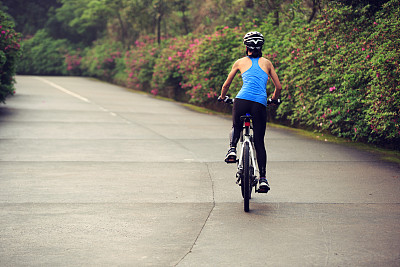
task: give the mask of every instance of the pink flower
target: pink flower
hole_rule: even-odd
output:
[[[330,93],[331,92],[337,89],[336,88],[335,86],[331,87],[329,89]]]
[[[169,58],[168,56],[168,60],[171,61],[172,59],[171,55]]]
[[[318,51],[320,51],[320,48],[318,48]]]
[[[294,50],[290,53],[294,54],[296,52]]]
[[[340,46],[336,45],[336,48],[339,49],[339,47]]]
[[[370,55],[368,55],[367,54],[366,59],[369,59],[370,57]]]
[[[378,23],[376,22],[372,23],[375,25],[378,25]]]
[[[362,48],[362,51],[365,51],[365,48]]]
[[[155,89],[151,90],[151,93],[156,96],[158,93],[158,89]]]
[[[357,133],[357,128],[354,128],[355,133]]]
[[[293,58],[296,59],[297,59],[297,57]]]

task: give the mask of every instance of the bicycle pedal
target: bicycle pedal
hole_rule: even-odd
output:
[[[229,157],[225,159],[225,162],[228,164],[237,163],[238,161],[236,157]]]

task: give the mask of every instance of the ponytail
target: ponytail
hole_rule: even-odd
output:
[[[246,55],[253,58],[257,58],[262,57],[262,47],[256,47],[252,48],[254,47],[249,48],[251,47],[246,47]],[[250,54],[249,56],[248,52],[252,52],[251,56]]]

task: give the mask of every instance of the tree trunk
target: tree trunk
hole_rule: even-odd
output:
[[[310,24],[313,19],[317,11],[317,5],[319,1],[320,0],[313,0],[313,3],[312,12],[308,20],[308,24],[309,22]]]
[[[275,26],[279,26],[280,22],[279,19],[279,8],[276,8],[274,12],[275,21],[274,24]]]
[[[121,30],[121,41],[124,47],[126,48],[126,30],[123,23],[122,19],[119,12],[117,10],[117,15]]]
[[[161,42],[161,27],[162,15],[160,14],[158,14],[157,23],[157,41],[159,45]]]
[[[182,4],[181,8],[182,16],[182,20],[184,25],[185,31],[186,36],[188,34],[189,34],[188,20],[185,14],[186,9],[185,4]]]

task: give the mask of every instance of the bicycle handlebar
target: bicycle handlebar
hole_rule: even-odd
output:
[[[234,100],[234,99],[229,98],[229,96],[225,96],[225,97],[223,100],[219,95],[218,100],[218,102],[224,102],[228,104],[233,104]]]
[[[274,104],[278,106],[281,104],[281,99],[277,98],[279,99],[275,100],[270,98],[267,100],[267,104]]]
[[[225,97],[223,100],[219,95],[218,100],[218,102],[223,102],[227,104],[232,104],[234,103],[234,99],[230,98],[228,97],[230,96],[225,96]],[[273,104],[277,106],[278,106],[282,103],[280,99],[275,100],[270,98],[267,100],[267,103],[268,105]]]

